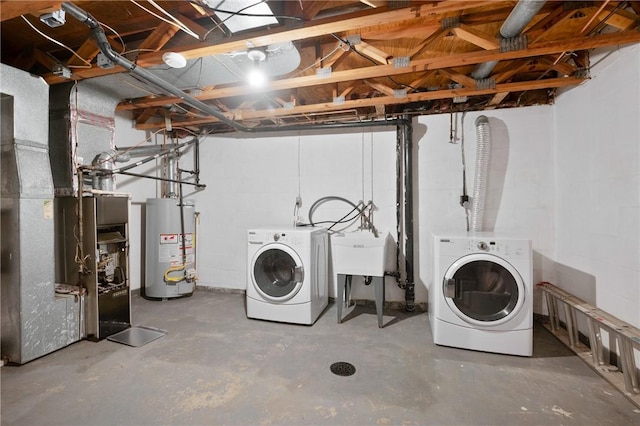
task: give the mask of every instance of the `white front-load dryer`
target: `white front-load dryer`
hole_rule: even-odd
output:
[[[433,275],[428,287],[429,303],[429,316],[434,342],[439,345],[490,352],[524,356],[531,356],[533,348],[533,297],[531,240],[505,237],[489,233],[437,234],[432,235]]]
[[[315,227],[293,227],[287,227],[252,229],[248,231],[248,257],[246,298],[247,318],[309,325],[313,324],[328,304],[328,234],[326,229]]]

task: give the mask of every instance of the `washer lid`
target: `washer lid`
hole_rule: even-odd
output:
[[[450,266],[443,279],[442,288],[446,302],[456,315],[468,323],[481,326],[491,326],[501,324],[508,321],[518,313],[524,304],[525,295],[524,284],[521,276],[513,266],[502,258],[488,254],[472,254],[459,259]]]
[[[264,298],[274,301],[285,301],[290,299],[298,293],[304,280],[304,269],[300,258],[291,248],[285,245],[276,243],[266,245],[257,252],[252,263],[253,268],[252,277],[252,281],[256,289]]]

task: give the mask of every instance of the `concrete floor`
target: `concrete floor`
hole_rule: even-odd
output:
[[[337,424],[350,425],[392,424],[447,425],[611,425],[640,424],[640,411],[544,329],[536,325],[533,357],[527,358],[484,353],[434,346],[430,333],[427,313],[386,310],[384,329],[378,329],[373,307],[358,307],[343,324],[336,324],[336,306],[332,303],[313,327],[246,319],[243,294],[197,291],[192,297],[162,302],[133,297],[133,323],[167,330],[169,334],[138,349],[106,340],[99,342],[82,341],[22,366],[1,367],[1,425],[147,425],[170,424],[203,425]],[[337,361],[351,362],[357,369],[355,375],[347,377],[332,375],[328,366]]]

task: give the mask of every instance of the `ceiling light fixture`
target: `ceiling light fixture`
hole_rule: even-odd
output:
[[[167,52],[163,54],[162,59],[165,64],[173,68],[183,68],[187,65],[187,61],[184,56],[178,53],[174,52]]]
[[[260,69],[260,62],[266,61],[266,55],[264,51],[257,49],[252,49],[247,52],[247,56],[253,63],[249,70],[247,74],[247,79],[250,86],[257,87],[263,87],[267,81],[267,77],[264,71]]]

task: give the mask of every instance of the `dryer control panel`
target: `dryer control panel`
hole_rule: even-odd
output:
[[[438,237],[438,241],[440,255],[451,256],[459,256],[463,253],[471,254],[474,253],[485,253],[492,254],[507,259],[523,259],[528,258],[531,254],[531,245],[530,240],[516,239],[495,238],[479,236],[470,236],[466,237]]]

